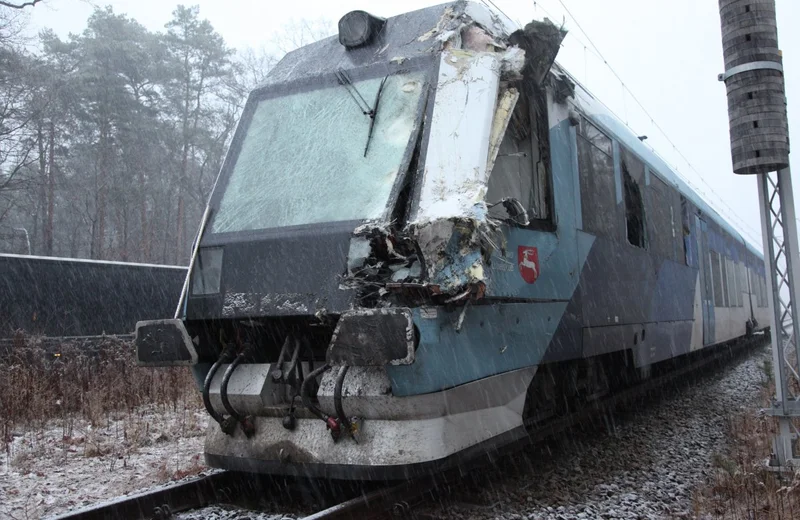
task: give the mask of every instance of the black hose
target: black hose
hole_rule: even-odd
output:
[[[287,335],[287,336],[281,349],[277,363],[273,366],[279,367],[277,369],[272,371],[272,377],[274,382],[278,382],[284,379],[282,369],[282,365],[285,358],[286,352],[291,341],[291,336]]]
[[[285,373],[284,381],[288,381],[292,377],[292,373],[296,371],[299,353],[301,348],[301,343],[299,339],[296,339],[294,343],[295,346],[290,363]]]
[[[225,348],[218,359],[209,370],[205,378],[203,388],[202,396],[205,408],[209,414],[221,427],[225,418],[216,412],[210,402],[210,385],[220,365],[227,361],[230,356],[230,350]]]
[[[349,366],[345,365],[341,367],[337,378],[334,391],[334,404],[336,413],[340,423],[347,434],[351,434],[352,433],[350,421],[344,411],[342,402],[343,384],[347,373],[349,369]]]
[[[234,371],[241,363],[244,359],[245,353],[243,352],[238,354],[231,364],[228,367],[224,373],[220,389],[220,395],[222,403],[224,407],[231,417],[233,417],[237,422],[242,423],[244,419],[231,405],[228,398],[227,392],[229,381]]]
[[[311,396],[307,395],[307,390],[310,382],[315,381],[317,377],[326,371],[331,367],[327,363],[310,372],[301,384],[300,393],[304,406],[316,416],[327,423],[328,421],[328,416],[313,404],[311,400]]]

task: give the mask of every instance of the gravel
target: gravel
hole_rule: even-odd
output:
[[[695,518],[692,499],[695,486],[708,481],[714,470],[711,463],[713,454],[724,452],[726,447],[726,420],[741,411],[757,412],[759,393],[764,380],[763,363],[769,356],[769,348],[760,348],[746,358],[677,391],[672,391],[649,404],[637,413],[630,412],[621,420],[615,420],[611,433],[599,423],[594,431],[571,432],[547,445],[539,445],[489,471],[489,478],[481,478],[439,503],[418,512],[420,517],[454,519],[631,519]]]

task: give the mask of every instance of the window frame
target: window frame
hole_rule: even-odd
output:
[[[580,120],[575,133],[576,137],[575,150],[577,159],[578,179],[578,191],[581,200],[582,216],[581,229],[586,232],[616,240],[619,232],[616,190],[617,190],[616,163],[614,153],[614,138],[584,115],[580,113]],[[607,157],[611,165],[611,173],[613,184],[613,196],[614,226],[612,226],[610,234],[605,234],[606,230],[600,232],[595,229],[588,229],[584,220],[587,212],[583,211],[586,201],[582,189],[582,180],[584,173],[582,166],[580,145],[578,140],[582,140],[592,152],[598,152]],[[597,144],[598,137],[607,139],[608,145],[608,151]],[[587,126],[595,131],[595,137],[590,139],[585,130]],[[596,173],[592,164],[592,174]]]

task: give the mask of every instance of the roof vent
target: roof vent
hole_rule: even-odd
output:
[[[359,47],[368,43],[380,32],[386,21],[384,18],[374,16],[364,11],[358,10],[346,14],[340,20],[338,24],[339,34],[339,40],[342,45],[349,49]]]

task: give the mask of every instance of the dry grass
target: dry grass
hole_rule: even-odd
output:
[[[753,412],[732,415],[727,424],[729,448],[727,453],[713,455],[714,472],[709,482],[695,494],[694,508],[696,517],[753,520],[793,519],[800,518],[800,471],[776,472],[766,468],[772,449],[772,440],[777,430],[775,420],[771,417]],[[764,407],[768,407],[774,391],[774,383],[770,382],[771,368],[767,363],[764,368],[765,378],[760,397]]]
[[[91,345],[72,343],[56,345],[36,338],[27,338],[16,342],[10,350],[2,352],[8,345],[0,345],[0,480],[0,518],[38,518],[148,487],[158,483],[198,473],[203,470],[202,442],[207,416],[190,370],[184,367],[168,368],[146,368],[135,365],[133,346],[128,342],[110,339]]]
[[[76,419],[88,420],[93,425],[106,424],[144,406],[157,405],[179,410],[200,407],[200,398],[189,370],[183,367],[167,368],[143,368],[135,365],[133,344],[115,339],[104,339],[90,351],[83,345],[64,343],[55,352],[34,337],[15,342],[9,355],[0,357],[0,437],[7,444],[17,429],[43,429],[49,420],[58,419],[66,440],[74,436],[73,426]],[[134,423],[125,436],[147,437]],[[95,446],[97,453],[103,452],[103,447]],[[91,439],[85,439],[86,445],[91,445]]]

